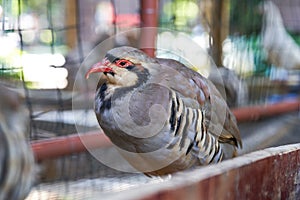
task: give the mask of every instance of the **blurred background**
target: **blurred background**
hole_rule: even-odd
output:
[[[73,88],[79,68],[87,57],[95,61],[101,58],[88,56],[96,46],[111,37],[111,47],[127,45],[136,47],[148,41],[158,50],[147,52],[160,57],[169,57],[177,59],[188,58],[191,68],[197,71],[219,86],[230,107],[234,110],[251,106],[259,109],[271,105],[275,105],[268,118],[258,117],[250,117],[245,120],[238,120],[245,146],[240,154],[272,146],[300,142],[299,124],[300,62],[300,0],[270,1],[254,0],[250,1],[232,0],[132,0],[128,1],[118,0],[0,0],[0,82],[25,96],[26,106],[29,112],[30,130],[26,137],[31,144],[43,148],[42,142],[51,139],[56,143],[63,136],[76,137],[77,132],[74,115],[88,118],[94,113],[90,110],[82,109],[72,110],[72,99],[79,103],[87,100],[75,95],[85,89],[85,86]],[[119,191],[158,181],[158,179],[149,179],[141,174],[127,173],[112,169],[99,162],[91,155],[83,150],[75,152],[69,151],[50,157],[51,151],[42,155],[36,153],[39,170],[35,186],[27,199],[86,199],[100,193],[104,197],[108,198]],[[92,122],[79,124],[86,133],[95,130],[98,124]],[[136,28],[151,27],[160,27],[145,40],[145,32]],[[216,68],[221,75],[223,80],[214,75]],[[279,114],[276,110],[278,103],[283,107]],[[201,47],[201,52],[194,50],[193,45]],[[111,147],[105,146],[102,151],[109,152]],[[216,67],[211,69],[211,58]]]

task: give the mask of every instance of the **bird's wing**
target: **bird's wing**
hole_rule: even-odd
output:
[[[242,146],[239,130],[237,126],[236,120],[234,116],[228,107],[225,101],[214,85],[208,80],[203,77],[198,73],[190,69],[181,63],[177,61],[170,59],[166,59],[158,58],[157,60],[160,64],[161,69],[160,70],[162,74],[170,74],[166,81],[167,81],[166,85],[177,92],[181,95],[185,103],[189,102],[187,101],[193,100],[197,102],[201,109],[205,111],[206,127],[209,128],[210,132],[217,137],[220,142],[229,143],[238,146]],[[164,73],[165,70],[168,73]]]

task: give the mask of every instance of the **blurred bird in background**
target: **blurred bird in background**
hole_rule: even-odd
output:
[[[22,200],[26,197],[30,190],[35,178],[34,171],[34,159],[32,151],[29,147],[25,137],[26,131],[28,131],[29,125],[29,118],[26,107],[23,103],[22,98],[18,93],[13,91],[0,83],[0,92],[1,96],[0,101],[0,200]]]
[[[280,67],[287,69],[300,69],[300,48],[290,35],[286,32],[280,12],[280,11],[276,5],[271,1],[264,1],[259,5],[259,9],[263,14],[263,24],[261,36],[262,38],[262,46],[265,51],[267,55],[268,61],[275,66]]]
[[[188,68],[179,62],[169,59],[159,59],[151,58],[141,51],[131,47],[120,47],[108,51],[103,61],[96,64],[87,72],[86,79],[92,73],[102,72],[95,97],[95,110],[98,121],[105,133],[120,150],[121,154],[133,167],[147,175],[165,175],[197,166],[220,162],[221,160],[231,158],[236,155],[236,148],[242,145],[241,139],[234,115],[232,114],[223,98],[211,82],[196,72]]]
[[[216,87],[226,101],[229,107],[237,107],[246,105],[248,101],[248,87],[246,83],[241,79],[240,79],[234,71],[229,69],[225,67],[219,67],[210,72],[208,79],[216,86]],[[218,69],[218,72],[214,71]]]

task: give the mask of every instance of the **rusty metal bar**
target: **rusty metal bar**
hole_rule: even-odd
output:
[[[91,149],[96,148],[102,148],[112,146],[111,141],[107,138],[103,132],[89,132],[84,134],[75,134],[67,136],[37,141],[32,142],[31,145],[37,161],[44,159],[53,158],[69,155],[73,153],[78,153],[82,152],[87,151],[85,146],[87,146]],[[260,106],[256,106],[234,109],[233,112],[236,117],[238,122],[241,122],[257,120],[263,118],[299,110],[300,106],[300,100],[293,100],[269,105]]]
[[[141,18],[141,31],[140,48],[147,54],[152,57],[156,56],[155,55],[156,40],[158,21],[158,0],[142,0],[140,1],[141,5],[141,14],[140,12]]]
[[[254,121],[265,117],[269,117],[286,113],[294,111],[300,110],[300,99],[295,99],[297,100],[290,100],[278,103],[265,105],[261,106],[261,105],[234,109],[232,110],[238,122]]]
[[[50,159],[73,154],[74,153],[79,153],[87,151],[86,147],[90,148],[88,149],[102,148],[111,146],[112,144],[108,138],[102,132],[98,132],[90,132],[83,134],[75,134],[67,136],[59,137],[37,141],[33,141],[31,144],[34,154],[36,161],[40,161],[44,159]]]

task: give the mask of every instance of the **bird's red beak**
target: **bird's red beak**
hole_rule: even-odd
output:
[[[92,73],[107,72],[114,72],[112,68],[108,65],[110,65],[109,60],[108,62],[105,58],[104,60],[93,65],[88,71],[85,76],[86,79],[88,79],[90,74]]]

